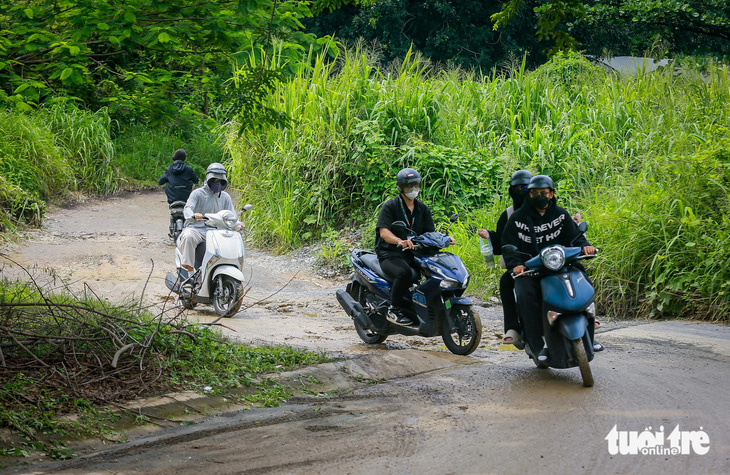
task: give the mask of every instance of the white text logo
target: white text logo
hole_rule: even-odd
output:
[[[652,427],[645,428],[643,432],[618,430],[616,424],[604,439],[608,441],[608,450],[611,455],[638,455],[685,455],[693,453],[700,455],[706,454],[709,450],[710,441],[707,433],[703,431],[701,426],[699,431],[681,431],[678,424],[665,438],[664,426],[659,427],[659,431],[652,432]]]

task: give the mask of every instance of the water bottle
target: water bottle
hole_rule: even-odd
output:
[[[493,248],[489,236],[485,241],[481,236],[479,237],[481,252],[483,257],[488,268],[492,268],[495,266]]]

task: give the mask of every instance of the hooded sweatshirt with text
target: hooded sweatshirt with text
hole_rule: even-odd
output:
[[[515,245],[519,251],[527,254],[532,257],[538,254],[540,250],[551,245],[558,244],[568,247],[584,247],[590,245],[585,236],[580,233],[576,224],[566,210],[556,205],[554,201],[551,201],[545,213],[541,215],[534,207],[527,202],[518,210],[514,212],[508,221],[502,236],[502,246],[509,244]],[[521,254],[515,254],[508,256],[503,255],[508,269],[513,269],[518,265],[522,265],[530,258]]]

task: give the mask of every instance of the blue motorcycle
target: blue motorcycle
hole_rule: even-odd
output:
[[[353,320],[356,333],[366,344],[380,344],[391,334],[414,335],[428,337],[441,336],[447,348],[454,354],[467,355],[473,352],[480,343],[482,331],[481,321],[473,307],[473,302],[463,295],[468,285],[469,275],[460,258],[442,250],[450,245],[450,236],[438,232],[429,232],[422,235],[408,237],[415,244],[414,255],[415,261],[414,282],[406,298],[411,305],[404,309],[416,317],[414,324],[407,326],[394,325],[386,319],[390,298],[392,283],[382,270],[375,252],[368,250],[355,249],[352,253],[352,261],[355,271],[345,290],[340,289],[336,293],[338,302]],[[413,232],[401,221],[396,221],[392,226]],[[451,217],[452,224],[459,218],[455,215]]]
[[[568,368],[579,366],[584,386],[593,387],[594,381],[589,362],[594,359],[595,292],[591,283],[583,271],[575,267],[579,260],[596,257],[582,254],[582,247],[565,247],[561,245],[551,245],[541,250],[539,254],[526,261],[525,266],[528,270],[514,277],[515,279],[530,276],[539,278],[542,292],[542,311],[540,317],[543,322],[543,328],[550,328],[542,336],[550,355],[547,363],[538,362],[537,355],[542,348],[532,349],[525,343],[524,350],[539,368]],[[505,245],[502,250],[505,255],[519,253],[514,245]],[[580,223],[579,230],[584,234],[587,228],[587,223]],[[544,325],[545,319],[549,325]]]

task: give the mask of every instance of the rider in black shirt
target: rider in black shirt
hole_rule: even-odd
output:
[[[422,202],[416,199],[420,191],[421,177],[417,171],[411,168],[405,168],[397,174],[396,181],[400,194],[386,202],[381,209],[376,227],[376,253],[383,271],[393,282],[391,297],[391,305],[388,312],[387,318],[393,323],[404,326],[411,325],[414,319],[404,313],[402,308],[408,304],[403,298],[413,282],[413,269],[414,259],[412,253],[403,250],[414,249],[414,244],[408,239],[408,232],[404,230],[394,230],[391,226],[394,221],[403,221],[417,235],[436,230],[430,208]]]

